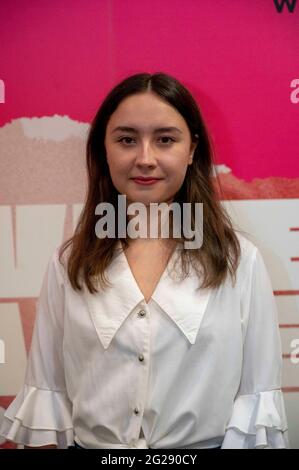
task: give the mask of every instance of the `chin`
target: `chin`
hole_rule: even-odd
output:
[[[139,193],[135,194],[127,194],[126,196],[128,201],[131,202],[140,202],[147,205],[148,204],[152,202],[157,202],[159,198],[158,198],[153,195],[151,195],[147,194],[147,195]]]

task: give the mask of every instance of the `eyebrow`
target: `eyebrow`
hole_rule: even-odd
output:
[[[179,128],[172,126],[168,127],[163,127],[154,129],[154,133],[164,132],[168,132],[175,131],[181,133],[183,133]],[[138,130],[132,127],[124,126],[119,126],[114,129],[113,129],[112,133],[119,131],[127,132],[138,133]]]

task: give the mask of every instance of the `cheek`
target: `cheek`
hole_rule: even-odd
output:
[[[115,153],[107,155],[107,161],[109,169],[110,176],[113,184],[116,189],[120,192],[124,192],[127,184],[129,171],[125,160]]]
[[[125,159],[117,152],[114,151],[107,154],[107,163],[109,167],[111,173],[120,174],[127,168],[127,164]]]
[[[179,181],[184,178],[187,170],[188,164],[188,157],[185,156],[187,155],[174,155],[172,159],[168,161],[167,169],[167,173],[171,176],[171,178],[177,181]]]
[[[173,179],[173,185],[172,185],[175,190],[179,190],[179,189],[182,185],[184,181],[186,173],[186,169],[184,168],[183,168],[179,171],[177,172]]]

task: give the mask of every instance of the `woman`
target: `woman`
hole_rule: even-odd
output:
[[[258,248],[234,228],[216,196],[212,182],[212,146],[202,116],[190,92],[175,78],[163,73],[129,76],[112,90],[101,105],[92,123],[87,143],[88,191],[86,201],[73,237],[56,250],[49,262],[39,298],[37,315],[24,386],[6,412],[1,431],[5,438],[34,447],[128,448],[289,448],[284,402],[281,389],[282,357],[276,307],[268,273]],[[166,203],[166,207],[191,205],[191,229],[201,229],[196,220],[195,204],[203,203],[203,239],[200,248],[187,249],[184,229],[176,238],[172,227],[169,238],[161,236],[162,220],[159,215],[151,219],[150,206],[155,203]],[[120,236],[113,228],[120,228],[118,196],[126,196],[126,210],[137,202],[146,208],[146,221],[159,223],[158,238]],[[109,236],[101,238],[94,228],[98,221],[97,204],[111,203],[116,213]],[[132,210],[126,212],[127,227],[132,221]],[[173,213],[169,211],[169,221],[173,221]]]

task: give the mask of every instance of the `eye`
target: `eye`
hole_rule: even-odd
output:
[[[175,142],[175,140],[171,137],[167,136],[163,136],[163,137],[160,138],[163,139],[170,139],[171,142]],[[171,143],[169,142],[163,142],[166,144]]]
[[[123,137],[121,138],[117,141],[123,143],[124,140],[128,140],[129,138],[129,140],[133,138],[130,137]]]
[[[130,145],[131,142],[127,143],[129,142],[124,143],[124,141],[132,140],[132,138],[130,137],[123,137],[121,138],[117,141],[125,144],[123,145]],[[175,140],[171,137],[167,136],[163,136],[159,139],[167,139],[171,141],[171,142],[165,142],[165,141],[161,143],[168,145],[166,144],[169,144],[172,142],[175,142]]]

